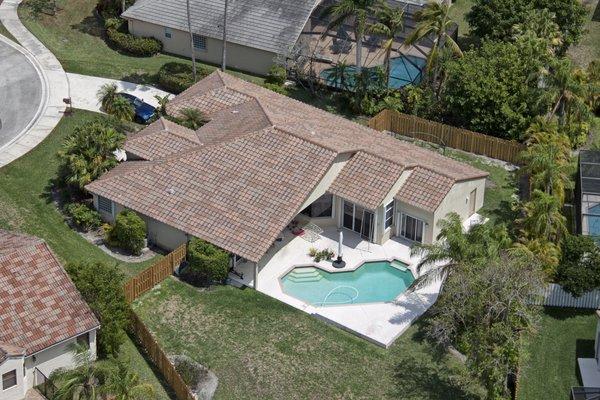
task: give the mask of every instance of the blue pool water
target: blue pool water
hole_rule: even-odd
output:
[[[280,279],[285,293],[315,306],[329,306],[392,301],[403,292],[414,282],[414,278],[409,269],[401,270],[392,266],[389,261],[367,262],[352,272],[335,272],[331,273],[314,267],[297,267]],[[406,264],[394,260],[393,264],[406,268]]]
[[[389,87],[397,89],[410,84],[419,84],[422,78],[422,72],[426,64],[426,59],[408,55],[403,56],[390,59],[390,78]],[[333,76],[334,67],[323,70],[319,75],[323,78],[327,85],[341,89],[341,79]],[[354,77],[356,73],[356,66],[349,66],[345,75],[345,84],[350,90],[354,85]],[[371,73],[372,76],[376,76],[375,67],[367,68]]]

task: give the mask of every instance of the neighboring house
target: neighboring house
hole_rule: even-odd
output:
[[[33,237],[0,230],[0,400],[20,400],[24,398],[28,390],[39,384],[54,371],[59,368],[70,368],[75,367],[72,348],[76,342],[89,347],[92,357],[96,355],[96,332],[99,327],[98,321],[48,246],[43,240]]]
[[[119,211],[128,208],[138,212],[147,222],[149,241],[171,250],[192,236],[204,239],[240,257],[255,263],[255,275],[264,262],[263,256],[292,221],[314,222],[320,226],[335,226],[357,232],[372,243],[382,244],[394,235],[416,242],[431,243],[439,232],[438,221],[452,211],[466,221],[482,207],[487,173],[418,146],[406,142],[221,72],[216,71],[173,99],[168,106],[169,113],[176,116],[185,108],[197,108],[211,120],[195,132],[162,118],[128,138],[125,145],[129,160],[86,186],[103,218],[111,222]]]
[[[596,315],[598,319],[596,325],[596,329],[594,343],[594,358],[577,358],[577,360],[579,371],[579,377],[581,378],[582,386],[578,387],[572,387],[571,392],[571,400],[579,400],[598,399],[600,396],[600,310],[596,310]]]
[[[581,150],[579,156],[578,178],[576,182],[576,206],[577,214],[576,218],[577,232],[584,235],[600,237],[600,151],[590,150]]]
[[[297,0],[293,1],[275,0],[237,0],[229,2],[227,29],[227,66],[257,74],[265,75],[278,55],[286,55],[295,44],[303,28],[319,0]],[[165,52],[189,57],[191,53],[190,35],[188,28],[186,1],[180,0],[139,0],[123,13],[122,17],[128,20],[129,32],[135,35],[153,37],[161,41]],[[190,0],[190,10],[194,49],[197,59],[207,63],[221,64],[223,29],[224,0]]]

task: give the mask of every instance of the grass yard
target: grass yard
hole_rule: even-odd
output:
[[[593,310],[581,310],[561,308],[545,308],[543,315],[541,325],[538,333],[527,341],[525,354],[526,360],[522,366],[518,400],[536,400],[540,399],[555,400],[568,399],[571,386],[579,386],[577,361],[577,357],[594,357],[594,338],[597,320]]]
[[[69,227],[51,199],[49,194],[50,182],[56,175],[58,167],[58,160],[56,156],[64,140],[78,124],[98,118],[107,118],[100,114],[77,110],[70,116],[64,117],[52,133],[35,149],[23,157],[0,169],[0,227],[25,232],[43,238],[63,262],[87,260],[118,263],[124,273],[130,277],[149,265],[152,261],[136,264],[121,263],[84,239]]]
[[[135,57],[123,54],[108,46],[103,37],[103,24],[93,11],[98,1],[94,0],[57,0],[59,10],[55,16],[43,15],[37,21],[28,16],[27,8],[22,5],[19,8],[19,15],[23,23],[59,60],[66,71],[80,74],[98,76],[140,83],[153,84],[156,80],[155,75],[163,64],[174,61],[192,64],[190,60],[184,58],[162,54],[151,57]],[[262,79],[247,74],[235,73],[246,79],[262,84]],[[205,66],[211,70],[215,70],[214,66]]]
[[[154,333],[161,344],[169,354],[185,354],[213,370],[220,380],[215,399],[472,399],[479,398],[469,391],[479,388],[466,378],[457,362],[447,356],[440,358],[420,336],[416,326],[411,327],[390,349],[385,350],[316,319],[279,301],[251,289],[239,289],[229,286],[214,287],[209,290],[198,289],[170,278],[139,299],[134,305],[136,312]]]
[[[600,15],[599,0],[582,0],[588,9],[588,15],[586,23],[586,31],[580,43],[576,46],[571,47],[568,52],[569,56],[581,67],[586,67],[592,61],[596,59],[600,59]]]
[[[464,37],[468,35],[469,31],[469,25],[466,20],[466,15],[470,10],[473,4],[474,0],[456,0],[452,3],[452,7],[450,9],[450,17],[453,21],[457,23],[459,27],[458,30],[459,37]]]
[[[18,42],[14,37],[6,28],[1,22],[0,25],[0,35],[2,35],[16,43],[18,43]]]

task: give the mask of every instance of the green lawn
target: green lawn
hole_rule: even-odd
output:
[[[544,311],[541,326],[538,333],[528,340],[525,348],[527,361],[523,363],[521,373],[518,400],[536,400],[540,399],[555,400],[563,400],[569,398],[569,391],[572,386],[579,386],[577,361],[577,357],[594,357],[594,338],[597,320],[593,310],[580,310],[561,308],[546,308]]]
[[[63,262],[86,260],[112,262],[118,261],[85,240],[68,226],[50,197],[50,182],[56,176],[58,165],[57,153],[65,137],[79,124],[98,118],[107,118],[103,115],[85,111],[76,110],[73,115],[64,117],[52,133],[37,147],[25,156],[0,169],[0,227],[17,230],[41,237],[46,241]],[[118,263],[125,274],[132,275],[149,265],[150,261],[137,264]]]
[[[466,15],[470,10],[473,4],[474,0],[455,0],[452,4],[450,11],[450,18],[458,24],[459,28],[458,32],[460,37],[464,37],[468,35],[469,31],[469,26],[465,18]]]
[[[6,28],[1,22],[0,24],[0,35],[2,35],[15,42],[15,43],[19,43],[18,42],[14,37]]]
[[[103,37],[103,28],[101,22],[94,12],[97,0],[57,0],[59,10],[55,16],[43,15],[36,21],[28,16],[27,8],[22,4],[19,8],[19,16],[24,24],[59,60],[67,72],[118,79],[139,83],[156,83],[155,75],[163,64],[173,61],[191,63],[188,59],[162,54],[151,57],[135,57],[120,53],[107,45]],[[235,73],[246,79],[261,83],[262,79],[247,74]],[[205,66],[211,70],[216,67],[210,66]]]
[[[585,67],[592,61],[596,59],[600,59],[600,10],[598,7],[598,0],[583,0],[583,2],[588,8],[588,15],[586,25],[586,32],[581,41],[577,46],[573,46],[568,52],[570,57],[580,66]],[[595,12],[595,20],[592,20]]]
[[[214,287],[208,290],[200,290],[170,278],[140,298],[134,305],[136,312],[156,335],[161,345],[169,354],[185,354],[208,367],[217,374],[220,383],[215,399],[476,399],[475,395],[468,391],[477,387],[466,378],[457,362],[447,356],[439,357],[421,337],[415,325],[400,337],[390,349],[385,350],[355,336],[333,327],[305,313],[251,289],[239,289],[229,286]]]

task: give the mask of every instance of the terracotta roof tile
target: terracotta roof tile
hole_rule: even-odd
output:
[[[125,144],[125,150],[130,153],[140,158],[147,160],[153,160],[163,158],[170,155],[175,154],[198,147],[201,143],[196,133],[192,130],[184,127],[162,118],[161,118],[139,132],[129,136]]]
[[[430,170],[419,167],[413,170],[407,180],[402,186],[395,197],[398,200],[413,206],[432,212],[436,210],[454,184],[453,180]]]
[[[0,256],[0,342],[23,348],[27,355],[34,353],[66,339],[82,334],[99,326],[98,321],[69,278],[67,274],[47,245],[40,239],[0,230],[0,246],[3,250]],[[14,244],[21,241],[20,245]]]

